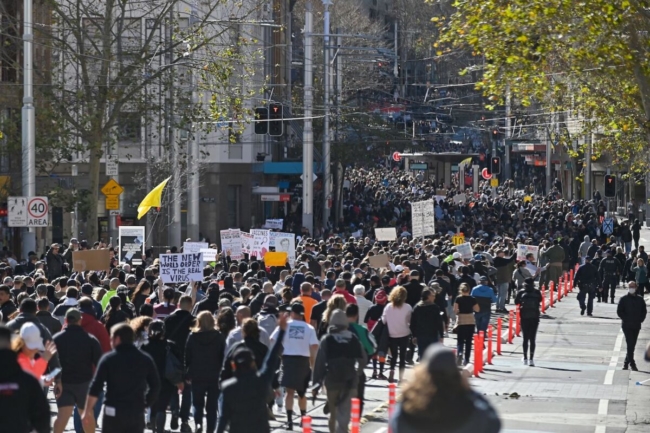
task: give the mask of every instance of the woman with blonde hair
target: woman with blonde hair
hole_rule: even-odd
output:
[[[415,367],[413,377],[404,387],[401,401],[397,404],[395,412],[390,421],[390,428],[393,433],[427,433],[432,431],[450,433],[498,433],[501,428],[501,423],[495,410],[485,398],[471,389],[466,378],[464,378],[456,365],[454,353],[450,349],[435,343],[427,349],[419,365]]]
[[[207,416],[206,432],[214,432],[216,428],[217,416],[217,406],[219,394],[219,379],[224,361],[225,339],[221,333],[215,329],[215,318],[209,311],[202,311],[198,315],[186,342],[185,361],[185,367],[192,384],[192,400],[194,408],[194,415],[197,432],[202,430],[204,408]]]
[[[146,316],[140,316],[129,322],[129,326],[133,329],[135,336],[134,345],[139,348],[148,342],[148,331],[149,325],[153,322],[153,318]]]
[[[326,334],[329,326],[329,322],[332,314],[337,309],[345,311],[347,305],[347,301],[343,295],[334,295],[327,301],[327,306],[322,319],[320,326],[317,333],[319,339]]]
[[[389,339],[388,341],[391,354],[390,368],[388,382],[394,382],[394,371],[397,361],[399,351],[399,380],[402,380],[405,368],[406,352],[408,346],[410,333],[410,322],[412,311],[412,307],[406,303],[407,295],[407,290],[402,286],[397,286],[391,290],[389,297],[389,304],[386,306],[382,315],[382,321],[388,327]]]

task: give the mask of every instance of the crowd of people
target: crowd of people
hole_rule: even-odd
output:
[[[341,223],[323,238],[303,237],[297,245],[295,267],[270,267],[254,256],[236,262],[223,253],[214,264],[204,266],[202,281],[173,285],[163,283],[157,258],[136,267],[112,258],[108,271],[73,272],[68,250],[92,247],[73,239],[65,252],[54,244],[40,260],[32,256],[27,264],[5,261],[0,268],[0,357],[8,367],[0,371],[0,387],[21,382],[20,387],[0,395],[0,419],[11,419],[10,432],[62,432],[72,416],[76,432],[94,432],[99,423],[103,432],[164,432],[171,413],[171,430],[185,432],[268,432],[270,420],[278,420],[290,431],[308,411],[308,398],[324,394],[331,433],[348,432],[352,397],[364,401],[366,373],[377,382],[404,382],[403,398],[391,423],[394,432],[426,432],[434,422],[453,430],[470,426],[477,432],[498,432],[501,424],[486,399],[469,390],[458,368],[470,362],[474,332],[485,331],[494,315],[507,313],[506,304],[521,306],[524,365],[535,366],[536,333],[540,320],[540,285],[556,286],[562,273],[580,264],[576,277],[582,310],[591,316],[596,293],[600,302],[615,301],[615,288],[622,282],[635,289],[620,299],[618,308],[629,346],[625,367],[636,369],[632,347],[645,316],[645,303],[637,296],[650,288],[646,254],[639,242],[640,224],[616,223],[611,237],[602,232],[602,203],[590,201],[562,201],[553,196],[521,195],[503,187],[495,197],[485,190],[473,195],[455,188],[442,189],[404,173],[380,169],[350,169],[350,184]],[[435,197],[436,235],[413,239],[411,232],[411,203]],[[373,228],[397,227],[397,238],[389,242],[375,241]],[[52,388],[58,410],[52,421],[43,389]],[[462,253],[453,236],[462,232],[472,254]],[[517,258],[519,245],[538,247],[537,251]],[[371,257],[386,255],[384,266],[372,267]],[[407,365],[419,363],[411,381],[405,375]],[[451,337],[456,339],[456,353],[442,347]],[[111,258],[119,257],[119,252],[111,248]]]

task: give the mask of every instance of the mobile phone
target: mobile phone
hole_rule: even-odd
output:
[[[61,372],[61,368],[56,368],[48,374],[47,375],[43,375],[42,378],[43,382],[47,382],[51,381]]]

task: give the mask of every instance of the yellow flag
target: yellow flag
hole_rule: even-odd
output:
[[[464,165],[470,165],[472,161],[472,157],[469,157],[459,163],[459,166]]]
[[[168,177],[147,194],[147,195],[141,202],[138,207],[138,219],[140,219],[149,211],[151,207],[160,207],[161,205],[162,193],[167,183],[172,177]]]

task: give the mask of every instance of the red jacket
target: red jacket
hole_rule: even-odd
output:
[[[82,313],[81,326],[85,331],[96,338],[99,342],[103,353],[106,353],[112,350],[109,335],[107,331],[105,326],[100,322],[92,315],[87,313]]]
[[[344,288],[343,287],[340,291],[337,287],[333,294],[336,295],[342,295],[346,298],[345,299],[348,304],[357,304],[356,298],[352,295]]]

